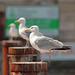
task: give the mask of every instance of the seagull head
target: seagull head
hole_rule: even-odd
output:
[[[19,19],[15,21],[15,23],[19,22],[20,23],[26,23],[26,22],[25,18],[22,17],[20,18]]]
[[[33,26],[29,27],[31,28],[25,29],[25,31],[37,32],[39,32],[39,27],[35,25]]]
[[[12,24],[8,25],[8,27],[15,27],[15,24],[14,23],[10,23]]]

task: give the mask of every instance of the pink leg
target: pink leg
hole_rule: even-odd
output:
[[[24,47],[29,48],[29,41],[26,41],[26,46]]]
[[[40,62],[43,62],[43,52],[42,55],[42,61]]]
[[[31,42],[27,41],[27,45],[29,48],[29,43]]]
[[[50,53],[49,55],[49,64],[50,62]]]

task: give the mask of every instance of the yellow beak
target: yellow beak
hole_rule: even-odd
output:
[[[11,27],[11,25],[8,25],[8,27]]]
[[[19,22],[20,21],[16,20],[15,23]]]
[[[25,31],[29,31],[29,29],[25,29]]]

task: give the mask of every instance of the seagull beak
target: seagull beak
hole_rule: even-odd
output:
[[[15,23],[19,22],[20,21],[16,20]]]
[[[30,29],[25,29],[25,33],[27,31],[30,31]]]
[[[8,27],[11,27],[11,25],[8,25]]]

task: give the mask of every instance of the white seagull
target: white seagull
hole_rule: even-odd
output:
[[[30,41],[30,42],[33,47],[34,48],[42,53],[42,62],[43,60],[43,53],[49,52],[47,53],[49,53],[53,51],[53,49],[57,49],[58,51],[58,49],[62,50],[64,48],[68,49],[67,48],[67,47],[63,45],[63,43],[57,40],[55,40],[52,38],[47,37],[40,33],[39,30],[38,26],[31,26],[30,28],[26,29],[25,28],[25,33],[27,31],[31,31],[31,33],[29,37]],[[50,58],[49,56],[49,60],[50,62]]]
[[[30,32],[25,32],[24,30],[28,28],[25,26],[26,22],[25,18],[21,17],[21,18],[18,19],[20,20],[16,20],[15,23],[19,22],[20,23],[19,28],[19,35],[28,42],[26,42],[26,47],[29,47],[29,38]]]
[[[18,32],[16,28],[14,23],[12,23],[9,25],[7,26],[10,27],[9,34],[11,39],[13,39],[13,37],[17,38],[18,36]]]

